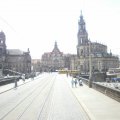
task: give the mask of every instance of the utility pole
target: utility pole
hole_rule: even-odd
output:
[[[89,88],[92,88],[92,60],[91,47],[91,42],[89,40],[89,83],[88,81]]]

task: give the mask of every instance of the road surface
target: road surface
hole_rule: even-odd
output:
[[[56,73],[49,73],[45,75],[44,76],[34,80],[17,88],[13,89],[10,90],[1,94],[0,95],[0,120],[89,120],[89,118],[87,114],[83,109],[78,101],[71,91],[68,84],[65,80],[64,78],[65,76],[60,75]]]

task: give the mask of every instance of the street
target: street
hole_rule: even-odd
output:
[[[39,77],[36,79],[26,84],[20,86],[16,88],[10,90],[1,94],[0,95],[0,120],[89,120],[89,118],[85,111],[83,109],[80,104],[75,97],[71,91],[70,87],[66,81],[65,78],[67,76],[60,75],[57,73],[45,73],[43,77]]]

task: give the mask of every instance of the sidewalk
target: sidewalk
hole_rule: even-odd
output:
[[[15,84],[16,83],[11,83],[4,85],[0,86],[0,94],[10,90],[14,88]],[[31,81],[31,77],[30,79],[25,80],[25,83],[21,78],[17,83],[18,87],[19,86],[27,83]]]
[[[15,84],[16,83],[11,83],[4,85],[0,86],[0,94],[10,90],[14,88]],[[17,85],[20,86],[32,81],[34,80],[31,78],[28,78],[30,79],[26,79],[24,82],[21,78],[17,83]],[[36,79],[44,77],[46,75],[42,74],[42,76],[40,73],[40,75],[34,78],[35,81]]]
[[[77,99],[82,106],[83,108],[87,113],[91,119],[92,120],[120,120],[120,103],[109,97],[93,89],[88,87],[89,86],[84,85],[80,87],[81,86],[77,86],[77,88],[72,88],[71,85],[71,79],[73,78],[69,77],[66,79],[69,84],[70,88]]]

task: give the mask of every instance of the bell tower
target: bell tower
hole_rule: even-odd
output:
[[[80,20],[79,18],[78,25],[78,35],[77,33],[78,41],[78,46],[87,44],[88,42],[88,34],[86,30],[85,22],[83,18],[82,12],[81,10]]]
[[[2,55],[3,57],[6,53],[6,37],[4,33],[4,32],[1,31],[0,34],[0,59]]]
[[[0,69],[4,70],[3,69],[6,55],[6,37],[3,31],[1,31],[0,34]]]
[[[86,50],[86,47],[89,43],[87,30],[86,32],[86,24],[83,18],[82,11],[81,12],[80,19],[78,21],[78,31],[77,36],[78,40],[77,51],[77,55],[78,57],[85,56],[86,55],[88,50]]]

